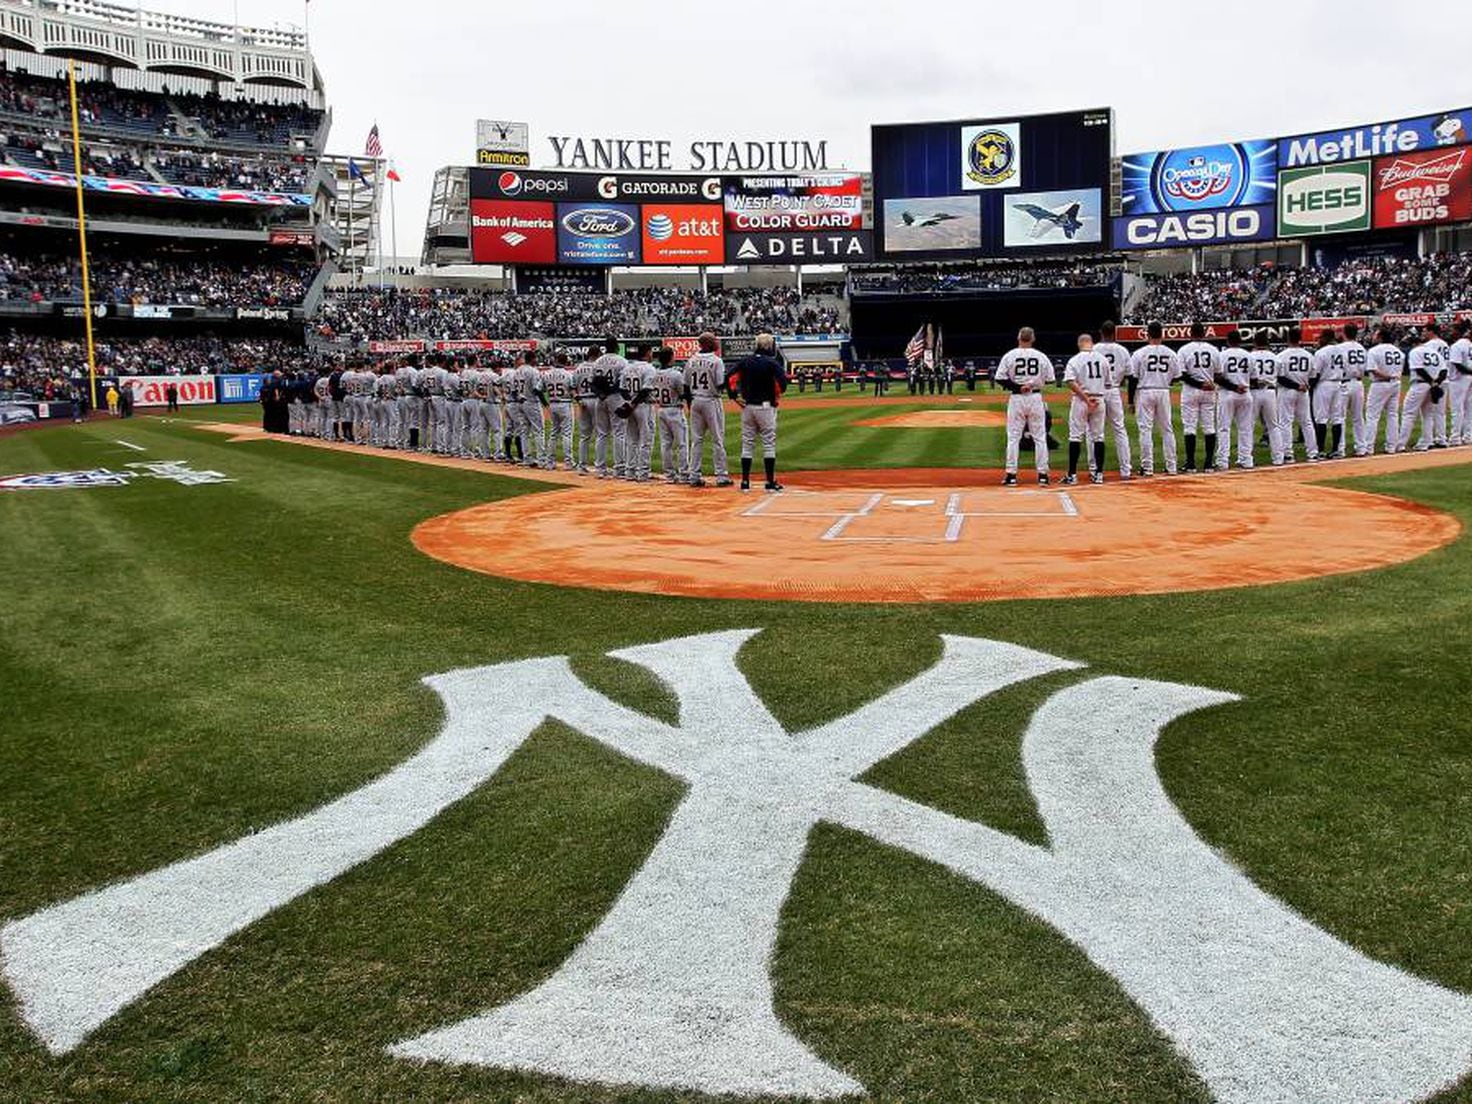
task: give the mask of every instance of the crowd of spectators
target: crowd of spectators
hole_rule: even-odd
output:
[[[216,151],[204,154],[181,151],[158,152],[152,156],[152,167],[169,183],[208,188],[297,193],[305,191],[308,168],[305,159],[246,158],[224,155]]]
[[[1221,271],[1146,277],[1147,291],[1126,321],[1141,323],[1150,320],[1181,322],[1193,320],[1278,319],[1372,315],[1384,312],[1434,312],[1472,308],[1472,254],[1436,254],[1425,258],[1377,257],[1348,260],[1335,267],[1279,268],[1267,265],[1250,271]]]
[[[699,291],[677,288],[647,288],[616,290],[610,295],[564,292],[513,295],[458,288],[411,290],[364,288],[329,292],[318,321],[324,337],[354,342],[406,338],[441,340],[540,336],[587,337],[614,334],[626,337],[697,334],[707,330],[723,334],[761,332],[838,333],[843,323],[838,309],[815,298],[801,296],[791,287]]]
[[[196,254],[145,253],[129,250],[94,250],[89,258],[93,302],[171,304],[211,307],[293,306],[301,303],[317,270],[314,261],[272,257],[248,264],[238,259],[221,260]],[[80,267],[75,257],[45,253],[0,251],[0,300],[23,301],[69,300],[82,298]]]
[[[178,336],[124,339],[108,337],[95,342],[98,371],[104,375],[230,374],[299,367],[307,360],[306,346],[277,338],[255,337]],[[29,333],[12,332],[0,336],[0,391],[22,391],[37,395],[45,394],[49,384],[57,387],[87,374],[86,348],[81,341]]]
[[[851,274],[850,283],[853,292],[951,292],[1062,288],[1108,287],[1118,278],[1122,269],[1118,261],[1082,261],[1066,264],[991,265],[924,265],[854,270]]]

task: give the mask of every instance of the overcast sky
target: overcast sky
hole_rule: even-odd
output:
[[[334,114],[331,151],[361,154],[367,130],[375,121],[404,178],[397,198],[399,255],[418,255],[432,174],[439,166],[472,160],[476,118],[515,119],[530,123],[533,165],[548,163],[548,134],[672,139],[678,169],[690,139],[827,138],[830,164],[869,168],[869,123],[981,117],[1098,106],[1116,109],[1116,152],[1126,153],[1207,141],[1276,136],[1467,106],[1472,94],[1452,40],[1427,35],[1432,23],[1366,0],[1243,0],[1211,10],[1184,3],[1064,0],[1044,4],[986,5],[933,0],[745,1],[727,5],[686,0],[318,0],[310,6],[310,38]],[[302,0],[157,0],[145,8],[254,25],[303,24]]]

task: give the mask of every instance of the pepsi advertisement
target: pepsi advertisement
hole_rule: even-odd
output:
[[[1101,109],[984,120],[878,125],[871,128],[872,159],[877,251],[884,257],[907,260],[1005,256],[1020,248],[1038,249],[1038,243],[1057,253],[1095,252],[1104,236],[1103,214],[1093,215],[1093,225],[1072,225],[1084,221],[1083,205],[1036,203],[1036,197],[1108,192],[1113,151],[1113,110]],[[1014,225],[1025,216],[1033,225]]]
[[[556,216],[557,252],[558,263],[564,265],[639,265],[641,256],[641,236],[640,209],[638,205],[611,203],[558,203]]]

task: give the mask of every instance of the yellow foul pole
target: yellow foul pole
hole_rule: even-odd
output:
[[[97,379],[86,226],[81,147],[75,61],[69,58],[68,67],[78,224],[84,307],[84,319],[90,392],[90,408],[95,411],[98,404]]]

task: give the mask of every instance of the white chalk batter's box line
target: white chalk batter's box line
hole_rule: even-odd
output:
[[[945,532],[941,538],[898,536],[854,537],[845,535],[847,529],[857,520],[871,516],[887,499],[892,499],[897,507],[916,507],[934,505],[934,500],[914,500],[883,491],[872,494],[856,510],[784,509],[774,516],[785,519],[831,518],[835,521],[819,540],[830,542],[882,544],[895,543],[927,544],[954,543],[959,541],[968,519],[990,518],[1075,519],[1081,517],[1077,505],[1067,492],[1029,491],[1007,492],[1008,501],[1027,497],[1044,499],[1051,504],[1049,508],[1029,510],[964,510],[964,492],[953,492],[948,496],[943,515],[947,520]],[[741,517],[761,517],[778,501],[792,502],[771,495],[743,512]],[[821,492],[794,491],[793,498],[830,498],[835,496]]]

